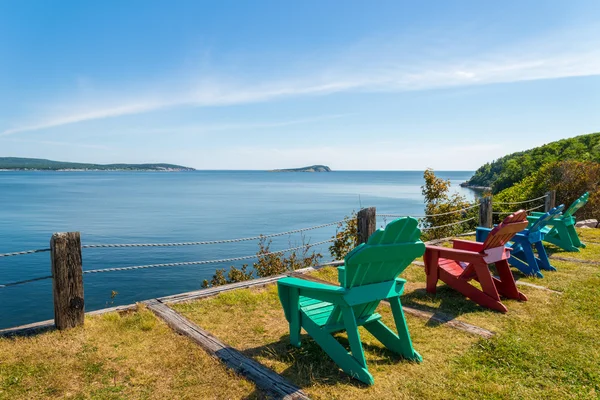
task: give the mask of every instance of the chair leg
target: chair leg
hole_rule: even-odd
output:
[[[363,368],[367,368],[366,361],[358,328],[356,321],[355,315],[353,311],[352,307],[342,307],[342,314],[352,353],[352,355],[356,360]]]
[[[301,317],[300,313],[299,296],[299,292],[297,288],[290,288],[290,298],[289,302],[290,316],[289,326],[290,330],[290,344],[296,347],[301,347],[300,335],[301,331]]]
[[[396,327],[398,334],[400,350],[402,351],[399,353],[408,359],[420,362],[422,361],[421,355],[414,350],[406,321],[399,296],[388,299],[390,303]]]
[[[438,256],[432,252],[426,250],[424,257],[425,268],[426,276],[426,291],[429,293],[436,293],[436,288],[439,277],[439,273],[440,269],[438,265]]]
[[[374,383],[373,377],[366,368],[360,365],[355,358],[351,356],[341,344],[330,334],[322,329],[307,317],[303,318],[304,324],[303,326],[306,331],[333,360],[343,371],[352,377],[370,385]]]
[[[570,225],[566,227],[566,229],[572,242],[575,247],[579,248],[583,248],[587,247],[581,242],[574,225]]]
[[[524,253],[520,252],[519,254],[511,254],[511,257],[509,259],[509,264],[518,269],[525,274],[531,276],[536,276],[543,279],[543,275],[538,271],[531,267],[531,264],[524,261],[520,258],[526,258]]]
[[[557,246],[567,251],[572,252],[579,252],[580,250],[575,246],[574,246],[569,234],[564,224],[556,224],[550,232],[546,235],[544,240]]]
[[[506,297],[523,301],[527,301],[527,297],[522,293],[518,291],[515,281],[507,261],[503,260],[495,263],[496,268],[500,279],[494,279],[495,285],[499,293]]]
[[[556,271],[556,268],[551,265],[546,251],[544,246],[543,245],[542,241],[538,241],[534,243],[539,259],[539,264],[541,268],[547,270],[552,271]]]
[[[464,280],[455,278],[455,277],[448,274],[444,271],[441,271],[440,276],[441,280],[451,287],[464,295],[479,305],[504,313],[508,311],[506,307],[500,300],[499,296],[492,297],[488,294],[483,292]]]
[[[528,243],[527,247],[523,246],[523,251],[527,262],[530,266],[531,270],[531,275],[533,275],[539,278],[543,278],[543,275],[540,270],[540,266],[538,264],[537,260],[533,251],[532,244]]]

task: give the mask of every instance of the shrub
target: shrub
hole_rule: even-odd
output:
[[[461,224],[446,226],[445,225],[451,224],[477,216],[477,208],[473,208],[469,210],[459,211],[473,205],[467,201],[465,197],[457,193],[450,194],[451,185],[449,180],[445,180],[436,176],[433,170],[427,169],[424,173],[425,184],[421,187],[425,200],[425,211],[426,217],[420,220],[423,231],[421,236],[423,240],[428,240],[451,236],[471,230],[476,226],[477,219]]]
[[[357,238],[357,214],[353,211],[350,216],[346,216],[343,221],[338,224],[335,236],[331,239],[335,239],[333,243],[329,248],[329,252],[334,260],[341,260],[355,247]]]
[[[244,264],[241,269],[231,266],[228,272],[224,268],[216,270],[211,280],[204,280],[202,284],[204,288],[249,280],[253,279],[255,272],[258,277],[266,277],[294,271],[299,269],[318,265],[323,255],[314,251],[310,252],[310,245],[302,238],[304,248],[301,251],[300,256],[295,250],[290,252],[285,257],[285,253],[271,254],[270,248],[272,241],[262,236],[259,242],[259,249],[257,253],[257,262],[253,263],[253,270],[248,272],[248,264]]]
[[[520,182],[494,196],[494,202],[517,202],[539,197],[551,190],[556,190],[556,204],[563,204],[567,207],[585,192],[590,192],[590,197],[587,205],[578,211],[576,215],[577,219],[584,219],[591,218],[600,219],[600,163],[595,162],[561,161],[547,164],[538,171],[527,177]],[[498,205],[493,207],[497,211],[514,211],[519,206]],[[531,208],[539,203],[526,203],[523,208]]]

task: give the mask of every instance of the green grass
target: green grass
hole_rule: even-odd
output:
[[[533,398],[556,399],[595,399],[600,397],[600,316],[598,297],[600,290],[600,266],[553,260],[558,272],[546,272],[544,279],[527,278],[515,271],[516,278],[563,292],[559,294],[520,285],[519,289],[528,296],[529,301],[503,300],[510,311],[506,314],[486,310],[439,282],[437,295],[425,293],[425,276],[422,267],[413,265],[402,274],[409,282],[402,304],[442,313],[496,332],[492,339],[482,339],[448,327],[407,315],[407,319],[415,347],[423,356],[424,363],[416,364],[401,360],[388,352],[361,327],[361,333],[370,370],[375,379],[375,386],[367,387],[348,378],[308,336],[304,335],[301,350],[288,345],[288,329],[278,300],[275,286],[226,293],[211,299],[176,305],[176,309],[226,342],[293,381],[315,398],[423,398],[512,399]],[[324,268],[314,274],[319,278],[335,282],[337,277],[335,268]],[[596,259],[600,245],[591,243],[579,255]],[[386,322],[391,322],[390,309],[382,304],[379,310]],[[600,237],[597,232],[582,232],[589,242]],[[337,335],[340,341],[345,342],[345,335]],[[573,253],[559,253],[564,257]]]
[[[260,398],[253,384],[231,373],[192,342],[174,332],[147,310],[141,310],[124,315],[114,313],[86,318],[85,326],[62,332],[55,331],[24,338],[0,338],[0,399],[185,399],[215,399]]]

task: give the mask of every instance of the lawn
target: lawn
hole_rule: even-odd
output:
[[[478,399],[597,399],[600,395],[600,303],[598,296],[600,285],[600,265],[576,260],[598,261],[600,257],[600,229],[579,231],[588,247],[579,253],[567,253],[548,246],[553,255],[577,261],[552,260],[558,271],[546,273],[544,279],[528,278],[514,270],[517,280],[550,288],[561,293],[519,285],[530,301],[503,300],[510,312],[503,314],[483,309],[439,282],[436,295],[425,292],[425,275],[421,266],[412,265],[402,274],[408,281],[402,300],[404,305],[450,316],[495,332],[491,339],[485,339],[434,321],[406,315],[415,348],[425,358],[422,364],[405,361],[388,351],[366,331],[360,328],[369,367],[376,384],[369,387],[346,376],[307,335],[303,335],[301,349],[289,346],[288,328],[278,299],[276,285],[227,292],[211,298],[173,305],[176,310],[223,341],[287,378],[316,399],[440,399],[455,398]],[[228,370],[191,341],[175,333],[142,305],[134,312],[87,316],[84,327],[62,332],[52,331],[29,337],[0,338],[0,399],[186,399],[230,399],[263,397],[253,384]],[[331,266],[313,273],[314,277],[333,282],[337,281],[337,270]],[[382,304],[378,310],[389,325],[392,321],[390,307]],[[347,344],[345,334],[337,334],[338,341]]]
[[[24,338],[0,338],[0,399],[221,399],[260,398],[253,384],[233,374],[189,340],[173,332],[149,311],[141,307],[138,311],[122,315],[114,313],[86,318],[84,327],[62,332],[55,331]]]
[[[425,293],[425,275],[421,267],[414,265],[408,268],[403,275],[409,281],[402,304],[454,316],[461,320],[497,332],[493,339],[484,339],[407,314],[407,319],[415,347],[425,359],[421,365],[399,359],[385,350],[367,331],[360,328],[370,370],[375,380],[375,386],[367,387],[341,373],[330,359],[308,336],[304,335],[301,350],[288,345],[288,329],[278,299],[275,285],[260,289],[248,289],[225,293],[210,299],[175,305],[175,309],[224,341],[284,376],[301,387],[313,398],[365,399],[392,398],[427,398],[512,399],[533,398],[556,399],[597,399],[600,395],[600,312],[598,296],[600,285],[600,265],[555,261],[558,272],[547,272],[544,279],[527,278],[515,273],[518,279],[554,289],[563,293],[556,293],[520,285],[519,289],[528,296],[529,301],[504,300],[510,312],[503,314],[483,309],[440,283],[437,295]],[[336,282],[336,269],[325,268],[315,273],[318,278]],[[590,243],[578,256],[594,258],[600,249],[599,244]],[[381,305],[379,311],[386,322],[392,322],[389,306]],[[575,253],[560,253],[560,256],[569,257]],[[339,334],[338,339],[345,343],[345,335]],[[597,234],[585,232],[584,237]]]

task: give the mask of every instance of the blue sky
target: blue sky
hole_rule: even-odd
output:
[[[563,138],[600,130],[600,1],[588,1],[266,1],[18,1],[0,0],[0,156],[34,157],[87,162],[171,162],[203,169],[265,169],[320,164],[347,170],[387,170],[412,169],[469,170],[502,155]]]

